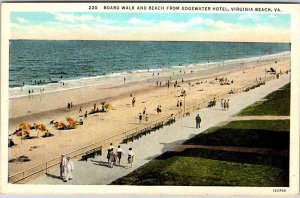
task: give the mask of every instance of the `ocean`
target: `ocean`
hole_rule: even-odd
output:
[[[83,86],[95,83],[104,83],[109,78],[119,77],[118,79],[125,77],[133,73],[148,73],[151,78],[152,72],[156,71],[197,66],[208,67],[213,63],[217,63],[225,61],[244,59],[269,55],[284,52],[289,52],[291,47],[290,44],[278,43],[242,43],[220,42],[176,42],[126,41],[54,41],[32,40],[11,40],[9,50],[9,78],[10,96],[24,95],[28,89],[39,89],[43,88],[47,90],[54,89],[63,82],[68,82],[69,88],[81,85]]]

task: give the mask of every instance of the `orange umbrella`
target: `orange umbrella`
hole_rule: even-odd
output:
[[[20,128],[24,130],[29,131],[31,129],[31,125],[27,123],[22,123],[21,125],[20,123]]]
[[[69,125],[73,127],[71,128],[76,128],[77,126],[77,125],[75,121],[69,121]]]
[[[43,124],[38,124],[36,128],[37,129],[41,131],[46,131],[47,129],[45,125]]]
[[[59,122],[55,124],[55,127],[58,129],[62,129],[66,126],[63,122]]]
[[[69,124],[72,128],[76,128],[77,125],[75,120],[73,118],[69,117],[66,118],[66,119]]]

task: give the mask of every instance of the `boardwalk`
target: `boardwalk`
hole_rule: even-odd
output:
[[[63,182],[58,178],[59,174],[59,170],[48,175],[42,176],[30,182],[32,184],[64,184],[68,185],[73,184],[88,184],[93,185],[108,184],[117,179],[124,176],[158,156],[167,151],[173,150],[181,145],[184,141],[205,130],[222,122],[227,121],[230,117],[249,105],[260,99],[270,93],[278,89],[290,81],[290,75],[282,75],[280,79],[273,80],[260,87],[250,91],[234,95],[230,99],[230,109],[227,111],[221,111],[218,100],[216,107],[202,109],[198,112],[192,114],[192,115],[179,120],[173,125],[166,127],[125,145],[121,145],[126,155],[122,160],[121,167],[107,168],[106,150],[102,155],[86,161],[79,161],[74,163],[75,167],[74,176],[73,180],[66,183]],[[132,168],[127,168],[126,165],[127,152],[129,147],[133,148],[136,155]],[[201,129],[195,129],[195,116],[199,113],[202,119]]]

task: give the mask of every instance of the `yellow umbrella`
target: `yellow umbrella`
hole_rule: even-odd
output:
[[[105,108],[111,110],[113,109],[113,106],[109,103],[105,105]]]
[[[29,132],[22,130],[24,131],[20,131],[15,134],[17,136],[25,137],[25,136],[29,135]]]
[[[29,132],[25,131],[22,131],[22,137],[25,137],[29,135]]]

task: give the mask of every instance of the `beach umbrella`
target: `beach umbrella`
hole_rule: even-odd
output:
[[[109,103],[105,105],[105,108],[111,110],[113,109],[113,106]]]
[[[21,136],[21,137],[25,137],[29,135],[29,132],[27,131],[22,131]]]
[[[70,117],[67,117],[66,119],[69,124],[69,126],[73,127],[71,128],[76,128],[77,126],[76,120]]]
[[[74,121],[69,121],[69,125],[73,128],[75,129],[77,126],[76,122]]]
[[[24,130],[29,131],[31,129],[31,125],[27,123],[22,123],[21,125],[20,123],[20,128]]]
[[[43,124],[39,124],[36,126],[36,130],[37,129],[41,131],[46,131],[47,129],[45,125]]]
[[[30,134],[28,133],[30,132],[23,130],[18,132],[14,135],[24,137]]]
[[[40,124],[36,125],[36,129],[38,130],[37,138],[39,135],[39,133],[40,131],[45,132],[47,129],[45,125],[43,124]]]
[[[75,119],[71,118],[72,117],[68,117],[66,118],[67,122],[76,122]]]
[[[59,129],[63,129],[66,125],[62,122],[57,122],[55,125],[56,128]]]

